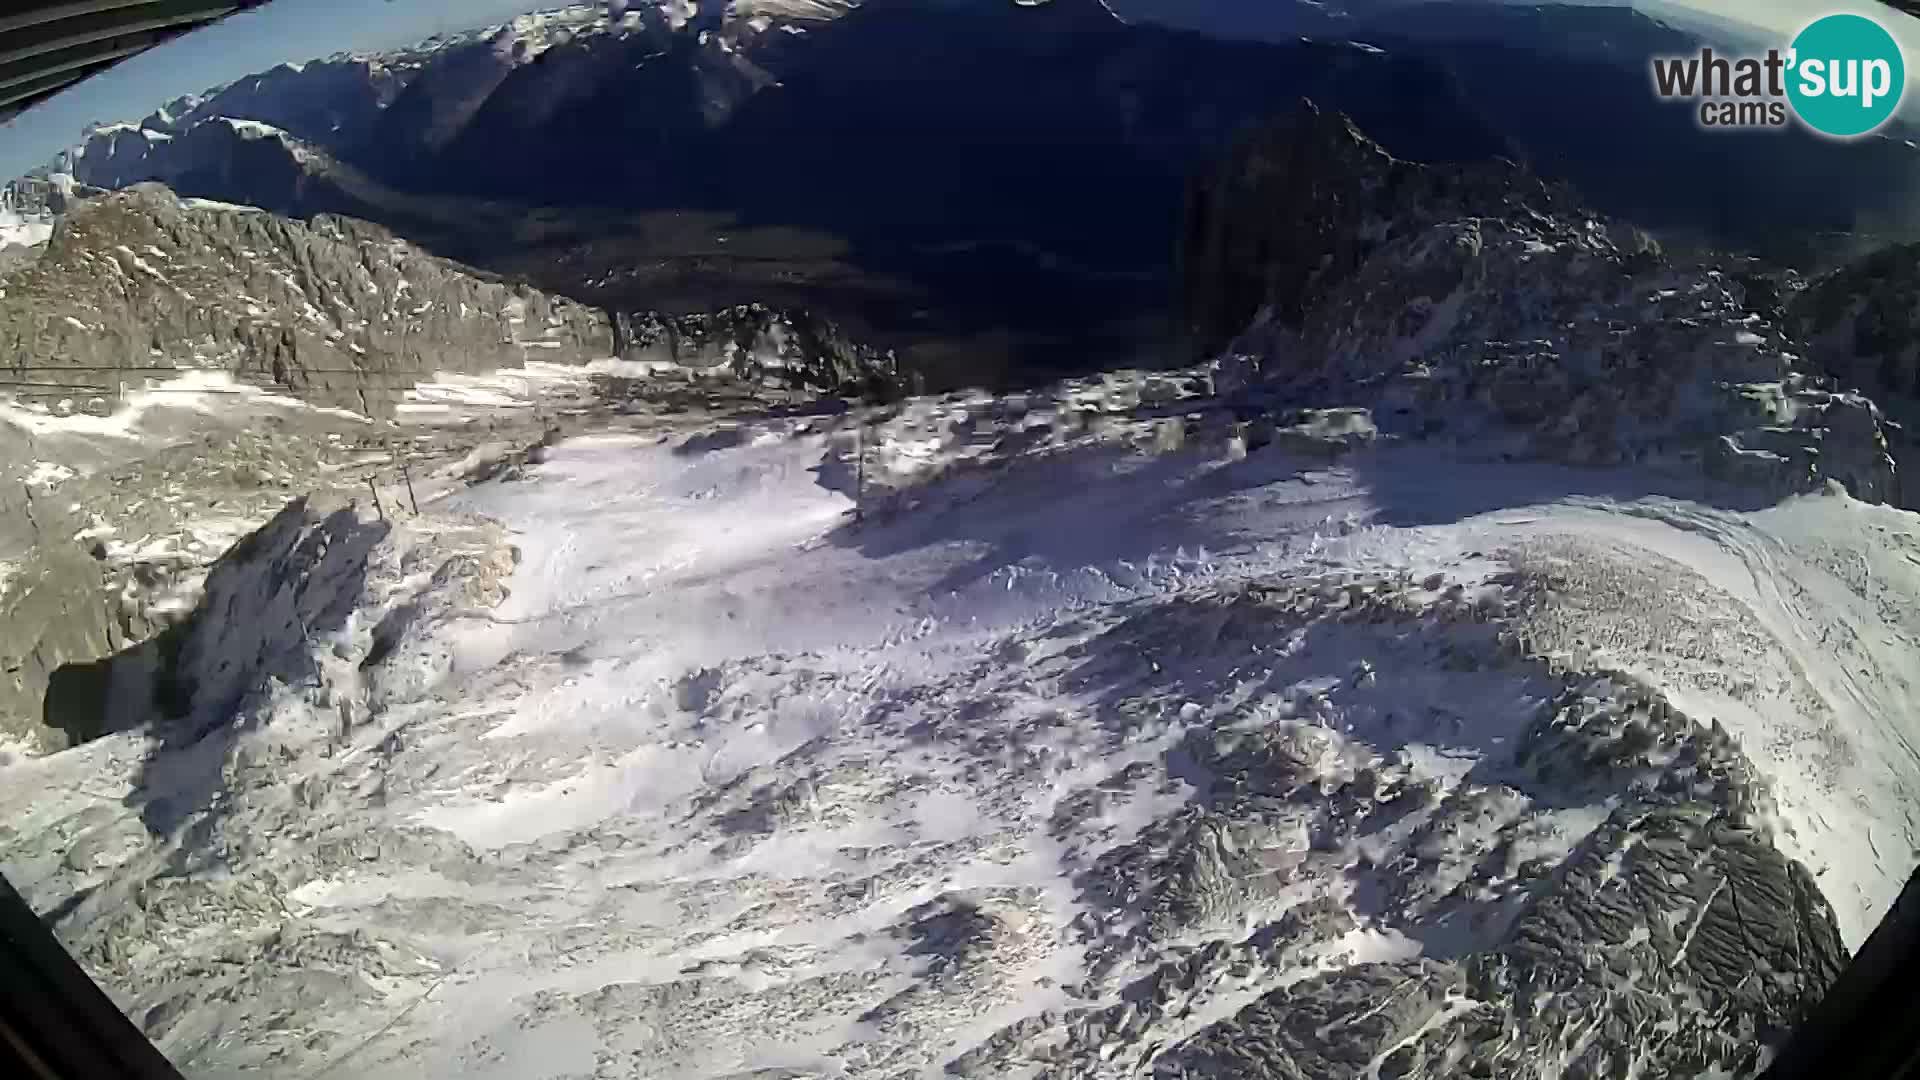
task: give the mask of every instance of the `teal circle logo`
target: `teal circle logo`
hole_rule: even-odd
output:
[[[1906,83],[1904,60],[1898,43],[1886,29],[1870,18],[1855,14],[1832,14],[1811,22],[1794,38],[1789,56],[1788,97],[1798,117],[1813,130],[1832,137],[1849,138],[1872,133],[1891,117],[1901,101]]]

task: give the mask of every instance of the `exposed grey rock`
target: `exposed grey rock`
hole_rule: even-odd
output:
[[[1785,294],[1786,323],[1808,342],[1808,357],[1846,390],[1862,393],[1877,401],[1892,422],[1884,425],[1894,457],[1905,468],[1920,469],[1920,324],[1920,244],[1890,246]],[[1900,505],[1911,507],[1920,502],[1920,485],[1907,481],[1900,493]]]
[[[362,664],[370,708],[380,708],[424,698],[452,671],[453,658],[445,647],[408,632],[416,622],[485,611],[506,599],[504,581],[516,564],[512,549],[499,547],[478,555],[458,555],[439,565],[421,599],[397,605],[374,627],[372,644]]]
[[[313,401],[384,416],[405,388],[436,371],[470,372],[517,366],[528,360],[580,362],[612,355],[611,326],[600,312],[526,288],[483,279],[457,265],[425,254],[376,227],[350,219],[322,217],[304,225],[255,211],[185,205],[162,188],[139,187],[84,203],[65,217],[38,263],[8,278],[0,309],[0,350],[21,379],[60,385],[59,396],[73,396],[72,384],[94,387],[106,398],[179,367],[217,368],[283,385]]]
[[[1276,425],[1271,434],[1271,443],[1283,450],[1307,456],[1334,457],[1372,441],[1378,433],[1370,411],[1365,408],[1348,407],[1328,409],[1306,409],[1288,417],[1289,422]]]
[[[1241,139],[1222,167],[1200,175],[1189,186],[1180,262],[1186,330],[1199,356],[1209,355],[1240,334],[1263,308],[1287,324],[1297,323],[1380,250],[1435,225],[1475,214],[1510,214],[1537,219],[1550,226],[1585,216],[1569,189],[1547,183],[1511,163],[1439,168],[1393,158],[1357,131],[1346,117],[1304,102],[1295,111]]]
[[[1896,475],[1879,409],[1867,398],[1831,389],[1799,359],[1802,348],[1781,324],[1777,305],[1744,263],[1732,259],[1733,271],[1664,261],[1656,247],[1628,227],[1604,224],[1568,194],[1506,163],[1441,168],[1396,160],[1336,115],[1305,106],[1249,140],[1230,161],[1194,187],[1184,263],[1189,328],[1197,345],[1211,350],[1234,338],[1218,374],[1226,389],[1291,405],[1368,406],[1386,434],[1450,441],[1476,453],[1541,458],[1582,465],[1648,464],[1705,468],[1709,476],[1775,495],[1809,491],[1832,479],[1863,500],[1896,499]]]
[[[47,726],[77,700],[56,694],[54,714],[47,712],[49,679],[61,671],[85,699],[103,684],[86,672],[178,625],[196,606],[209,571],[229,545],[280,513],[298,492],[328,506],[355,499],[374,514],[369,479],[387,490],[384,510],[407,513],[405,477],[410,474],[422,484],[456,482],[475,442],[525,443],[542,439],[537,416],[430,431],[397,431],[343,414],[300,408],[291,400],[223,396],[219,413],[167,408],[172,395],[160,395],[139,440],[95,442],[84,437],[6,427],[0,438],[20,473],[47,461],[63,462],[74,472],[53,484],[0,484],[0,558],[16,570],[0,590],[0,737],[33,750],[53,751],[100,734],[93,720],[76,725]],[[97,719],[105,705],[96,701],[78,714]]]
[[[1306,980],[1296,986],[1269,994],[1228,1021],[1197,1035],[1158,1063],[1153,1075],[1168,1078],[1231,1076],[1257,1078],[1354,1077],[1365,1075],[1369,1065],[1420,1032],[1445,1009],[1449,993],[1457,992],[1465,980],[1458,967],[1430,961],[1414,961],[1401,964],[1369,964]]]
[[[67,732],[74,742],[160,720],[154,730],[180,736],[223,722],[270,671],[289,674],[288,664],[302,665],[315,637],[332,631],[363,600],[359,586],[370,552],[387,531],[385,522],[363,522],[350,507],[325,511],[299,498],[225,555],[208,577],[202,601],[191,617],[156,636],[98,661],[68,663],[46,677],[44,724]],[[20,690],[30,696],[33,684],[23,684]]]
[[[0,246],[0,278],[29,266],[38,259],[43,249],[38,246],[17,245]]]
[[[1920,396],[1920,243],[1887,247],[1811,282],[1789,298],[1789,312],[1794,327],[1814,344],[1813,356],[1848,388],[1909,398]]]
[[[1691,1076],[1717,1069],[1751,1071],[1765,1048],[1777,1045],[1838,975],[1846,957],[1829,907],[1805,868],[1779,854],[1765,830],[1762,788],[1749,763],[1722,733],[1702,728],[1659,698],[1619,677],[1599,675],[1575,679],[1535,724],[1512,759],[1545,790],[1627,792],[1627,801],[1546,880],[1497,946],[1450,962],[1364,966],[1279,989],[1163,1057],[1160,1075],[1334,1076],[1563,1075]],[[1414,867],[1398,868],[1403,881],[1420,879]]]
[[[1257,589],[1147,608],[1100,639],[1117,664],[1081,669],[1091,685],[1105,685],[1146,656],[1183,676],[1167,700],[1209,699],[1276,640],[1319,658],[1369,640],[1386,670],[1409,672],[1407,648],[1442,641],[1445,668],[1519,678],[1545,701],[1530,720],[1495,741],[1506,749],[1448,790],[1410,776],[1404,762],[1351,753],[1352,737],[1388,738],[1397,721],[1366,706],[1374,685],[1362,667],[1350,682],[1294,704],[1292,720],[1222,725],[1191,732],[1175,757],[1201,797],[1107,853],[1082,876],[1090,989],[1145,969],[1116,990],[1122,1002],[1007,1027],[954,1064],[961,1075],[996,1075],[1038,1061],[1043,1077],[1087,1076],[1088,1062],[1137,1063],[1155,1075],[1313,1077],[1497,1075],[1687,1075],[1751,1069],[1834,980],[1845,958],[1832,910],[1805,869],[1778,852],[1769,830],[1776,814],[1763,779],[1724,731],[1697,723],[1643,683],[1615,673],[1557,669],[1531,657],[1510,631],[1525,610],[1549,599],[1529,575],[1514,576],[1507,599],[1490,607],[1450,599],[1443,580],[1409,584],[1374,580]],[[1421,944],[1425,960],[1357,964],[1251,994],[1229,1019],[1196,1028],[1185,1018],[1276,973],[1312,967],[1355,929],[1354,908]],[[1540,847],[1526,822],[1540,807],[1607,803],[1620,805],[1562,856]],[[1339,866],[1355,889],[1347,902],[1284,900],[1297,883],[1323,880]],[[1434,723],[1465,724],[1433,683]]]
[[[803,311],[787,312],[752,303],[704,314],[671,317],[649,312],[618,314],[614,321],[617,354],[627,360],[672,364],[697,373],[723,373],[747,382],[783,389],[849,396],[886,396],[902,389],[894,354],[857,344],[830,321]]]

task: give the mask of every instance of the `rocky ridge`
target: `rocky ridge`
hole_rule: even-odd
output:
[[[821,395],[891,395],[898,376],[888,355],[850,342],[830,324],[804,313],[755,308],[672,321],[649,313],[609,314],[438,259],[370,224],[336,216],[294,223],[257,209],[179,199],[161,187],[142,186],[76,202],[43,251],[0,280],[0,347],[6,351],[0,442],[8,451],[0,494],[0,667],[0,742],[13,752],[54,750],[138,721],[139,710],[107,710],[97,695],[111,658],[162,636],[192,608],[203,578],[223,550],[299,494],[398,508],[409,484],[435,489],[597,415],[689,407],[724,396],[737,408],[785,406]],[[533,396],[483,417],[457,403],[435,404],[434,380],[522,369],[543,365]]]
[[[1224,385],[1288,403],[1370,407],[1382,432],[1446,441],[1478,452],[1596,465],[1700,466],[1712,477],[1775,495],[1810,490],[1831,479],[1865,500],[1903,502],[1880,410],[1871,399],[1824,376],[1779,310],[1779,287],[1735,258],[1718,265],[1667,259],[1647,236],[1585,210],[1571,193],[1508,163],[1441,167],[1396,160],[1340,116],[1303,103],[1299,110],[1245,140],[1225,166],[1198,179],[1190,192],[1183,262],[1189,336],[1204,353],[1225,345]]]
[[[1886,411],[1889,445],[1903,472],[1920,474],[1920,244],[1892,245],[1848,265],[1780,292],[1782,320],[1808,347],[1807,357],[1839,385],[1869,395]]]
[[[886,398],[904,388],[898,362],[891,353],[855,342],[831,321],[803,311],[784,311],[753,303],[701,314],[672,317],[653,312],[619,313],[613,318],[617,352],[625,361],[683,369],[696,376],[703,372],[722,372],[741,381],[789,391],[857,398]]]
[[[53,750],[150,717],[137,707],[111,723],[103,695],[113,658],[160,639],[193,608],[201,581],[224,550],[300,493],[372,500],[380,485],[399,485],[408,462],[423,484],[490,436],[529,439],[482,425],[448,435],[396,430],[390,422],[414,386],[441,373],[516,368],[533,359],[578,364],[610,355],[611,339],[605,314],[525,288],[484,279],[350,218],[290,222],[254,209],[183,201],[155,186],[76,201],[62,217],[44,251],[0,281],[0,337],[7,382],[0,418],[7,484],[0,498],[0,620],[0,740],[9,752]]]
[[[400,145],[423,150],[449,141],[496,89],[517,70],[542,59],[550,50],[588,47],[598,39],[634,39],[663,49],[689,28],[708,34],[715,53],[737,50],[769,31],[773,19],[799,26],[845,14],[845,4],[720,4],[707,11],[681,0],[648,3],[576,4],[517,16],[502,23],[435,37],[412,47],[375,54],[340,54],[300,64],[286,64],[166,104],[141,120],[95,125],[55,163],[58,170],[100,187],[119,188],[146,181],[232,188],[239,175],[257,187],[259,183],[225,127],[250,126],[254,135],[274,137],[290,151],[278,171],[317,155],[333,168],[344,168],[336,157],[392,155]],[[313,195],[286,192],[311,214]],[[408,138],[394,141],[404,127]]]
[[[49,383],[40,396],[83,397],[86,388],[109,410],[121,384],[180,369],[216,369],[272,381],[316,403],[342,406],[373,416],[387,415],[403,389],[437,371],[469,372],[516,366],[530,359],[578,363],[611,355],[609,327],[604,314],[526,287],[482,279],[466,269],[428,255],[383,230],[352,219],[324,217],[302,224],[247,208],[181,201],[163,188],[143,186],[82,203],[64,216],[40,259],[6,279],[0,303],[0,343],[9,369],[25,383]]]

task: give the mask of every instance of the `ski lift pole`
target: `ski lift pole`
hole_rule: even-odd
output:
[[[408,463],[403,453],[397,456],[413,513],[417,516],[420,512],[414,487],[411,477]]]
[[[857,524],[863,520],[864,502],[865,442],[865,429],[866,419],[864,414],[856,428],[855,456],[856,460],[856,505],[854,511],[854,519]]]

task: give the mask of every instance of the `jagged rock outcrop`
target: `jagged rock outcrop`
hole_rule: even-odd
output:
[[[833,322],[804,311],[787,312],[752,303],[710,313],[673,317],[651,312],[624,313],[614,316],[616,351],[626,360],[670,364],[699,373],[726,373],[737,379],[788,389],[849,396],[882,397],[903,388],[897,362],[892,353],[853,342]]]
[[[231,544],[281,511],[297,493],[319,502],[368,497],[367,480],[398,486],[391,433],[346,413],[299,408],[291,399],[222,392],[199,399],[219,411],[195,409],[193,396],[151,395],[142,414],[150,429],[123,411],[128,439],[87,439],[91,418],[47,419],[50,430],[0,425],[0,442],[25,483],[0,484],[0,665],[0,746],[18,752],[52,752],[92,738],[118,723],[145,723],[144,712],[106,721],[102,675],[124,654],[177,628],[197,605],[207,575]],[[492,430],[457,434],[442,453],[409,439],[411,468],[425,482],[446,457],[459,457],[478,439],[510,437],[505,431]]]
[[[1454,961],[1365,964],[1276,991],[1194,1037],[1161,1060],[1160,1076],[1449,1075],[1695,1075],[1718,1068],[1753,1069],[1765,1047],[1778,1045],[1837,976],[1846,959],[1830,906],[1805,868],[1780,854],[1760,820],[1742,803],[1762,792],[1752,767],[1722,733],[1702,729],[1655,696],[1647,699],[1624,682],[1596,676],[1570,687],[1532,729],[1513,759],[1521,786],[1577,782],[1627,793],[1626,801],[1553,873],[1553,887],[1530,901],[1495,947]]]
[[[323,505],[300,497],[236,545],[215,564],[193,613],[156,635],[113,652],[97,646],[115,641],[110,626],[103,643],[81,638],[68,644],[95,647],[102,659],[70,661],[0,696],[7,705],[38,690],[44,693],[42,736],[51,740],[59,732],[75,744],[107,733],[151,724],[155,734],[191,742],[206,725],[223,722],[270,671],[289,677],[293,666],[313,663],[306,651],[316,636],[333,630],[360,599],[358,584],[371,550],[390,529],[385,521],[363,521],[353,507]],[[69,602],[95,582],[55,562],[49,569],[74,575],[63,589],[51,578],[41,594]],[[60,623],[83,634],[97,622],[76,614]],[[32,655],[37,661],[50,646],[43,641]],[[11,614],[30,620],[38,614],[30,609]],[[103,568],[94,567],[93,578],[104,578]],[[76,551],[68,561],[85,560]]]
[[[1641,463],[1701,467],[1714,478],[1782,495],[1835,479],[1860,498],[1887,502],[1900,496],[1878,406],[1809,372],[1770,295],[1734,260],[1736,271],[1666,260],[1646,235],[1590,214],[1570,194],[1509,164],[1439,168],[1395,159],[1340,116],[1305,105],[1247,141],[1224,166],[1193,185],[1183,257],[1188,331],[1198,348],[1228,347],[1220,368],[1226,389],[1260,388],[1291,405],[1365,405],[1383,432],[1471,444],[1476,451],[1594,465]]]
[[[1180,264],[1185,330],[1200,356],[1211,355],[1240,333],[1263,307],[1287,323],[1297,323],[1333,289],[1353,276],[1374,253],[1435,224],[1471,215],[1508,214],[1551,219],[1585,214],[1568,188],[1548,183],[1505,160],[1468,166],[1432,166],[1394,158],[1356,130],[1347,117],[1305,102],[1293,113],[1240,139],[1223,167],[1198,175],[1188,187]]]
[[[1758,1067],[1764,1045],[1776,1047],[1836,977],[1845,959],[1830,913],[1809,874],[1757,836],[1699,808],[1660,808],[1614,818],[1562,870],[1558,887],[1518,920],[1504,946],[1459,963],[1426,960],[1358,965],[1273,992],[1171,1051],[1155,1069],[1159,1077],[1443,1076],[1698,1075],[1730,1066],[1744,1072]]]
[[[1817,279],[1789,299],[1788,312],[1792,327],[1813,345],[1812,356],[1843,384],[1872,394],[1909,398],[1920,397],[1920,244],[1891,246]]]
[[[1920,243],[1888,247],[1814,280],[1782,297],[1787,326],[1807,342],[1809,359],[1844,388],[1870,395],[1887,413],[1892,422],[1886,425],[1893,454],[1903,470],[1920,470],[1920,316]],[[1902,505],[1913,506],[1920,498],[1920,487],[1910,481],[1902,494]]]
[[[8,279],[0,304],[0,356],[25,381],[78,386],[107,408],[120,388],[180,368],[216,368],[277,383],[311,400],[380,415],[390,410],[400,391],[437,371],[470,372],[517,366],[528,360],[579,362],[611,356],[613,336],[604,313],[522,286],[487,280],[456,264],[427,255],[374,225],[326,216],[304,224],[237,207],[216,208],[181,201],[164,189],[144,186],[83,203],[65,217],[38,263]]]
[[[268,674],[294,679],[301,665],[312,665],[311,644],[340,628],[363,601],[362,590],[373,548],[390,533],[390,525],[350,506],[315,503],[303,498],[293,500],[278,514],[227,552],[209,575],[200,605],[183,625],[179,640],[158,672],[158,692],[168,700],[169,711],[195,724],[216,723],[233,716],[246,696],[259,688]]]

